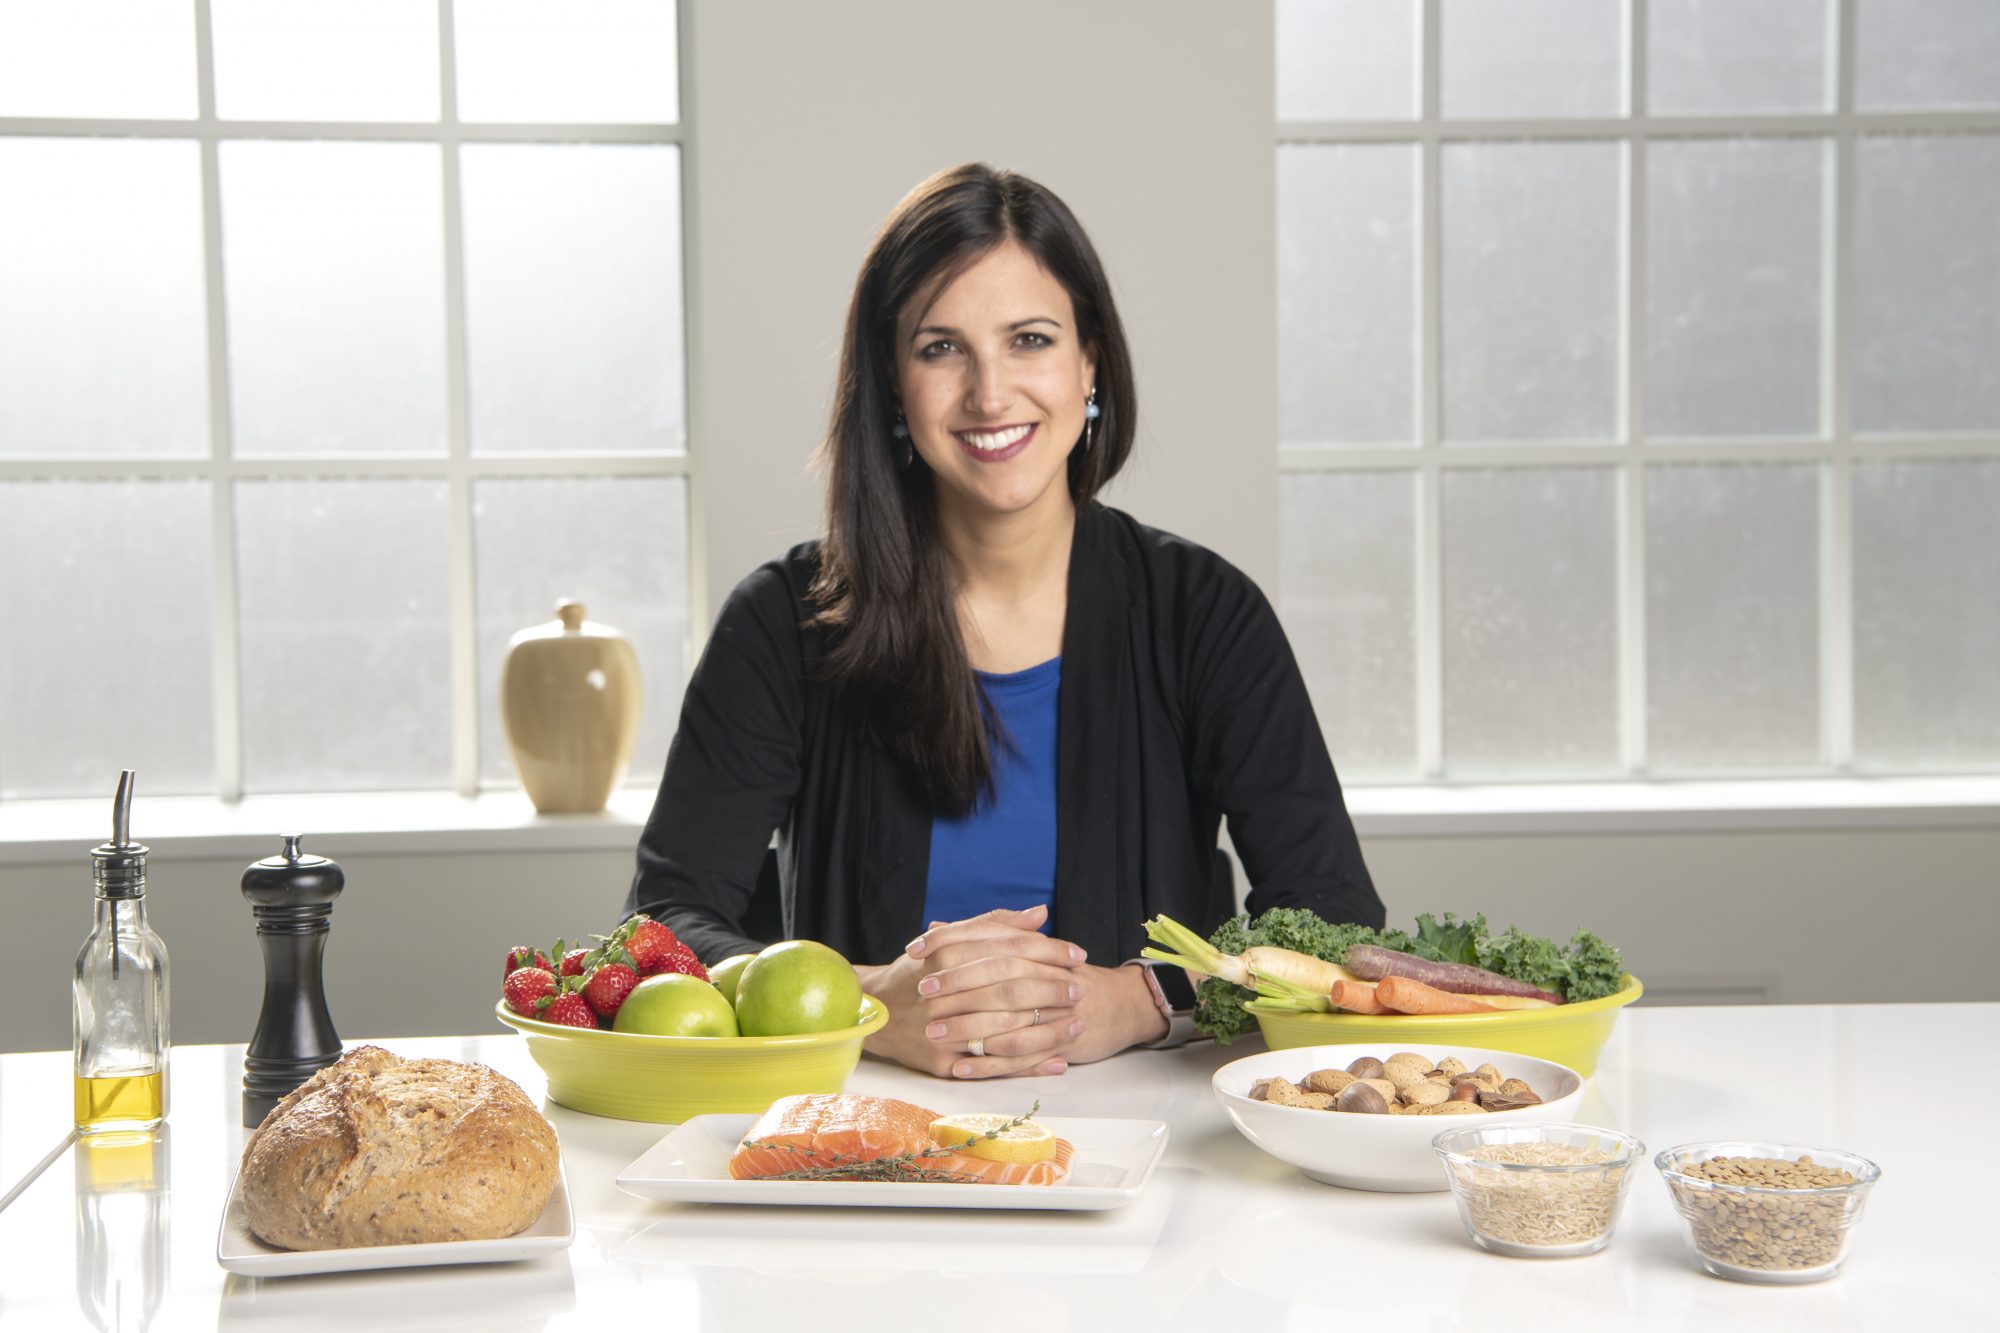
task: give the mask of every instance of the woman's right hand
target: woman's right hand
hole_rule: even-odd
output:
[[[1025,1074],[1058,1074],[1068,1066],[1060,1051],[1081,1035],[1082,1022],[1075,1009],[1083,989],[1071,971],[1085,962],[1083,949],[1038,932],[1048,910],[1040,906],[1025,911],[995,910],[964,921],[933,924],[889,964],[856,967],[864,990],[880,998],[890,1009],[890,1022],[867,1041],[866,1050],[940,1077],[978,1078]],[[979,1040],[983,1054],[974,1057],[967,1047]]]

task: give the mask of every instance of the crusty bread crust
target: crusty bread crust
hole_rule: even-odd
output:
[[[377,1047],[362,1045],[281,1099],[247,1142],[242,1164],[242,1192],[250,1231],[267,1243],[294,1251],[495,1238],[511,1236],[533,1223],[545,1208],[558,1179],[560,1154],[554,1129],[517,1085],[485,1066],[438,1059],[405,1060]]]

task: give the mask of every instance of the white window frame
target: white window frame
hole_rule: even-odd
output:
[[[680,106],[676,123],[462,123],[457,116],[454,2],[437,0],[440,110],[437,122],[223,120],[216,115],[211,0],[193,0],[198,109],[195,119],[0,118],[0,137],[106,137],[195,141],[200,153],[209,436],[206,458],[58,455],[0,457],[0,480],[206,480],[210,486],[214,798],[233,803],[244,797],[234,490],[238,481],[306,477],[332,479],[442,478],[449,485],[450,683],[453,711],[453,785],[456,795],[473,798],[481,791],[478,656],[472,490],[484,478],[651,476],[684,477],[688,493],[689,624],[705,627],[704,571],[692,342],[694,286],[691,175],[687,107],[690,101],[688,0],[676,5]],[[219,144],[236,140],[436,143],[442,150],[442,211],[446,350],[447,452],[435,458],[337,454],[241,458],[233,453],[218,165]],[[475,455],[470,448],[463,220],[459,148],[468,143],[672,144],[679,151],[686,447],[680,454],[591,453]]]
[[[1875,766],[1857,770],[1854,753],[1851,528],[1853,467],[1857,462],[2000,459],[2000,434],[1855,435],[1851,420],[1848,321],[1853,301],[1854,160],[1857,142],[1869,135],[2000,131],[2000,111],[1866,112],[1855,110],[1854,40],[1857,0],[1829,0],[1828,111],[1753,115],[1656,115],[1646,112],[1647,0],[1627,0],[1623,38],[1624,114],[1611,117],[1446,119],[1440,112],[1441,0],[1421,0],[1420,111],[1416,119],[1278,120],[1277,145],[1414,144],[1420,151],[1419,206],[1417,432],[1415,445],[1278,447],[1280,474],[1313,474],[1387,470],[1417,473],[1416,772],[1407,782],[1449,782],[1443,750],[1441,474],[1448,469],[1606,464],[1616,470],[1619,764],[1624,779],[1648,779],[1642,467],[1659,463],[1812,463],[1821,465],[1819,625],[1821,762],[1804,775],[1833,777],[1883,771]],[[1441,438],[1441,160],[1444,144],[1511,140],[1611,143],[1620,149],[1621,183],[1616,439],[1599,443],[1445,443]],[[1821,436],[1720,438],[1668,442],[1640,436],[1645,396],[1646,150],[1654,141],[1748,136],[1820,139],[1827,153],[1822,202]],[[1370,775],[1369,785],[1396,785],[1397,777]],[[1549,774],[1523,774],[1525,781],[1548,782]]]

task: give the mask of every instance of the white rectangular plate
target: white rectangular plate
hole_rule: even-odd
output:
[[[232,1186],[218,1232],[216,1255],[219,1265],[233,1272],[258,1278],[454,1264],[493,1263],[528,1259],[569,1248],[575,1236],[574,1218],[565,1175],[559,1171],[555,1189],[541,1215],[529,1227],[513,1236],[495,1239],[302,1251],[286,1250],[265,1244],[249,1231],[242,1197],[240,1173]]]
[[[1160,1121],[1086,1118],[1042,1118],[1038,1120],[1076,1148],[1067,1181],[1049,1186],[897,1182],[734,1180],[728,1174],[727,1161],[757,1117],[750,1114],[696,1116],[681,1124],[618,1175],[617,1185],[642,1198],[679,1202],[835,1206],[1098,1211],[1122,1206],[1137,1198],[1161,1157],[1168,1138],[1168,1126]]]

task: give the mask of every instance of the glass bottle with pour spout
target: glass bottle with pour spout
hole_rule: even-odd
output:
[[[129,833],[134,770],[123,770],[115,797],[112,840],[92,850],[96,903],[95,926],[77,956],[73,980],[74,1109],[76,1127],[83,1132],[148,1129],[163,1123],[168,1109],[167,1076],[170,1045],[168,1007],[167,953],[146,919],[146,847],[131,840]]]

